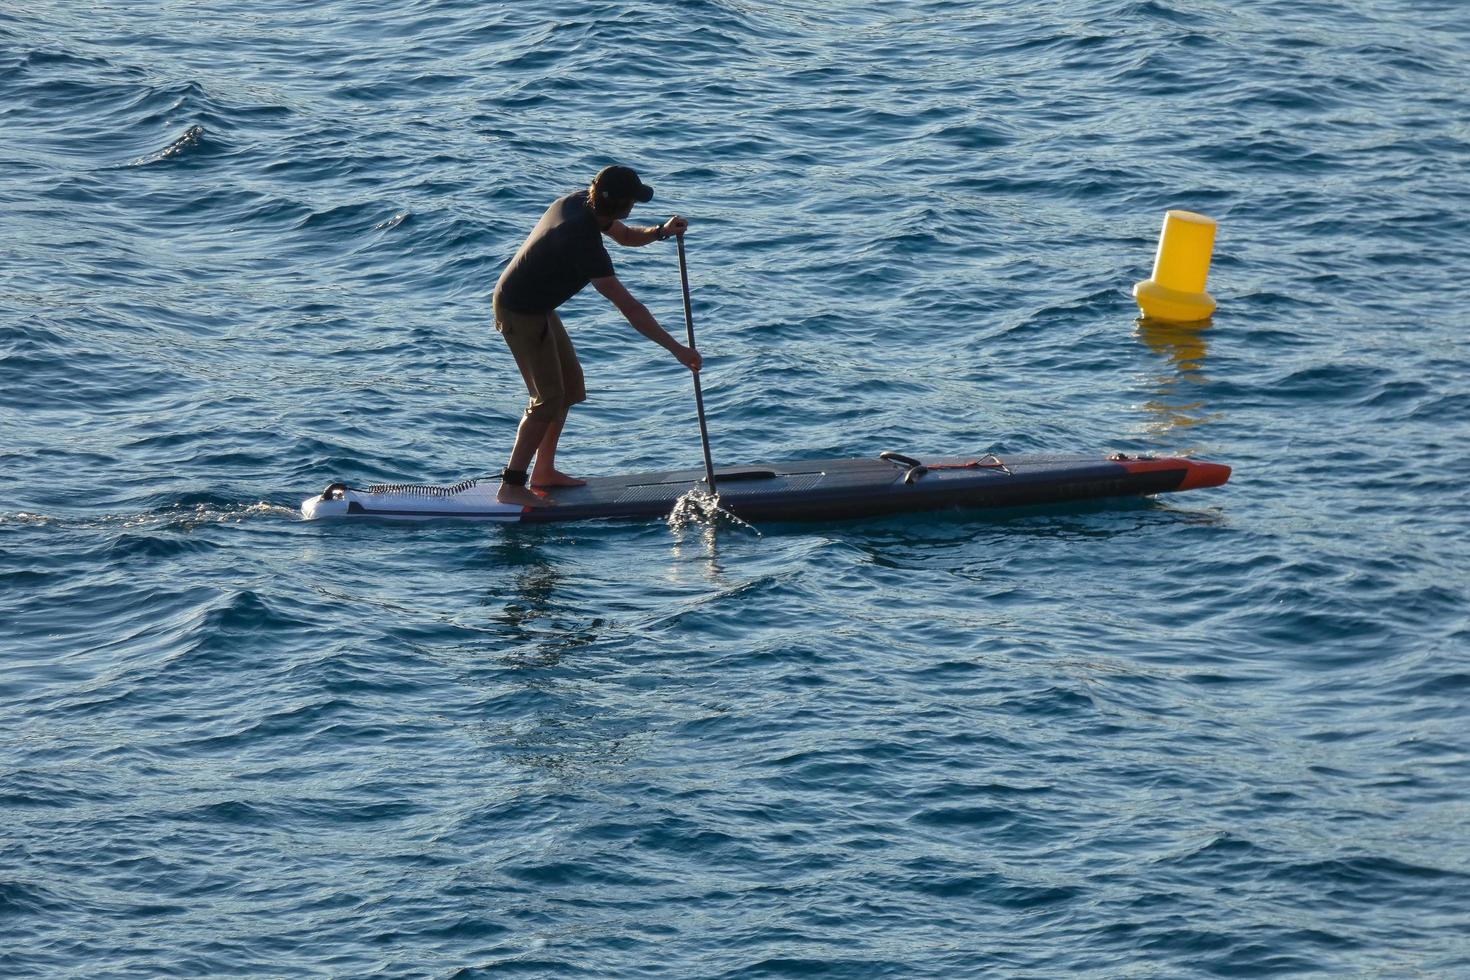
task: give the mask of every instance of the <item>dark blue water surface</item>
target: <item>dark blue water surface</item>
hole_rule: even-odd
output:
[[[8,4],[0,14],[0,972],[7,976],[816,977],[1470,975],[1470,515],[1470,13],[1460,0],[1132,0],[840,2],[737,0],[481,3],[464,0]],[[613,161],[634,164],[659,194],[633,221],[684,214],[714,453],[725,464],[806,456],[1120,451],[1194,454],[1236,467],[1227,488],[1118,505],[716,530],[652,522],[558,527],[320,525],[299,520],[298,503],[330,481],[449,483],[501,467],[526,393],[488,313],[493,280],[547,203]],[[563,467],[585,475],[701,462],[688,375],[590,290],[563,309],[593,392],[563,438]],[[1204,329],[1138,324],[1132,300],[1167,208],[1190,208],[1220,221],[1210,287],[1221,308]],[[683,329],[676,253],[667,244],[613,251],[622,278],[669,328]]]

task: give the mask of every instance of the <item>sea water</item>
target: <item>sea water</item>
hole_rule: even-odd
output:
[[[1470,475],[1470,14],[1460,0],[1061,0],[1057,3],[744,0],[13,3],[0,12],[0,965],[5,976],[816,977],[1470,975],[1470,647],[1466,483]],[[546,205],[613,161],[634,165],[658,193],[633,224],[684,215],[709,427],[718,465],[837,456],[1107,452],[1191,454],[1235,467],[1229,486],[1151,501],[691,533],[656,521],[544,527],[303,523],[297,505],[331,481],[451,483],[502,467],[526,393],[490,318],[494,279]],[[590,289],[562,309],[592,391],[568,422],[559,463],[579,476],[699,465],[701,451],[688,374]],[[1162,213],[1172,207],[1216,218],[1212,323],[1189,328],[1137,323],[1129,287],[1149,273]],[[611,249],[622,280],[677,335],[683,314],[674,248]]]

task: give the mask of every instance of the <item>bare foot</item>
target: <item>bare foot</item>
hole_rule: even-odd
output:
[[[554,499],[524,487],[502,484],[497,493],[497,503],[528,507],[546,507],[555,505]]]
[[[530,485],[538,487],[570,487],[585,486],[587,481],[570,476],[553,469],[547,475],[537,471],[531,476]]]

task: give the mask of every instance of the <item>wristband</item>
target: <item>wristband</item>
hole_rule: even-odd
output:
[[[656,240],[662,241],[667,239],[668,235],[666,227],[664,224],[660,224],[655,230]]]

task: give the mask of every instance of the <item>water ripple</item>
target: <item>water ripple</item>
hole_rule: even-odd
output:
[[[924,978],[990,975],[1457,975],[1467,972],[1464,718],[1470,687],[1463,490],[1470,400],[1463,330],[1470,47],[1459,5],[1067,0],[1056,6],[729,1],[571,6],[433,3],[45,8],[0,12],[0,121],[0,201],[11,221],[0,301],[0,694],[0,794],[10,823],[0,851],[7,976],[121,973]],[[689,215],[689,268],[715,456],[731,463],[833,454],[1071,451],[1192,452],[1234,464],[1231,485],[1178,500],[710,532],[655,523],[554,529],[321,526],[298,520],[298,501],[330,480],[449,483],[497,470],[525,400],[487,309],[494,278],[547,202],[614,160],[634,163],[659,193],[633,220]],[[567,431],[565,465],[589,473],[698,464],[698,435],[686,378],[589,291],[564,309],[593,390]],[[1219,218],[1208,327],[1136,321],[1128,287],[1148,275],[1161,211],[1174,206]],[[620,277],[674,331],[683,315],[671,251],[613,249]]]

